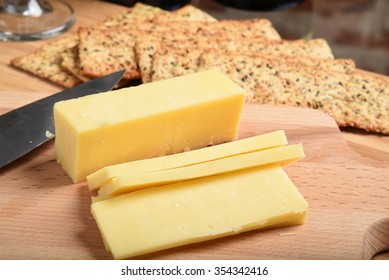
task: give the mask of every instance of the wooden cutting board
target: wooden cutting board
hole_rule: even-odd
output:
[[[285,168],[291,178],[310,205],[310,210],[304,225],[266,230],[259,230],[211,241],[177,248],[140,257],[147,259],[370,259],[375,253],[389,249],[389,164],[364,158],[353,151],[347,145],[334,121],[329,117],[317,111],[299,108],[247,105],[245,109],[240,131],[240,139],[280,129],[285,129],[290,143],[303,143],[306,155],[304,159]],[[110,259],[111,255],[106,252],[98,229],[90,212],[90,194],[85,183],[73,184],[66,174],[56,162],[52,140],[0,171],[0,259]],[[25,95],[21,93],[17,95],[3,95],[0,100],[0,114],[43,96],[30,93]]]

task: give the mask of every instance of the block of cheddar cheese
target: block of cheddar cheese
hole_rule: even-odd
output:
[[[178,183],[137,191],[110,199],[92,203],[91,210],[100,230],[106,247],[113,255],[115,259],[124,259],[187,244],[200,242],[252,230],[268,227],[296,225],[303,223],[308,209],[307,203],[283,169],[277,165],[272,165],[265,167],[256,167]]]
[[[193,165],[185,166],[180,168],[168,169],[153,172],[139,173],[134,174],[125,172],[117,174],[115,177],[103,184],[98,193],[100,197],[114,194],[114,195],[126,193],[146,188],[158,186],[210,176],[258,166],[264,166],[272,164],[276,164],[283,165],[291,163],[304,157],[304,151],[301,144],[284,146],[248,153],[220,159]]]
[[[244,102],[244,91],[219,70],[213,69],[205,71],[147,84],[55,103],[54,114],[56,136],[55,145],[56,156],[58,161],[74,182],[84,181],[88,175],[106,166],[136,160],[166,155],[201,148],[213,144],[218,144],[236,139]]]
[[[87,176],[87,180],[89,188],[92,191],[97,189],[119,175],[131,176],[131,174],[144,173],[176,168],[193,165],[246,153],[268,149],[285,145],[287,144],[287,138],[283,130],[279,130],[277,131],[271,132],[221,144],[207,147],[199,149],[171,155],[129,162],[105,167]]]

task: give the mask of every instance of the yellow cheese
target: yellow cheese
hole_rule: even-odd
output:
[[[232,156],[271,148],[281,146],[287,144],[287,139],[284,131],[282,130],[276,131],[222,144],[186,152],[160,157],[135,161],[105,167],[90,175],[87,178],[89,189],[92,191],[97,189],[104,183],[120,174],[127,174],[127,175],[139,173],[149,172],[182,167]]]
[[[308,208],[307,203],[282,168],[278,166],[258,167],[159,187],[145,189],[92,204],[91,210],[100,230],[107,249],[112,252],[115,259],[122,259],[187,244],[213,239],[259,228],[303,224]]]
[[[176,153],[234,140],[236,138],[244,102],[244,90],[233,82],[224,74],[217,70],[213,69],[197,73],[101,94],[92,95],[56,103],[54,107],[54,113],[56,136],[55,147],[57,160],[69,175],[75,183],[85,180],[86,176],[106,166],[136,160]]]
[[[214,175],[257,166],[279,163],[281,166],[298,160],[304,157],[304,152],[301,143],[295,145],[283,146],[266,150],[249,153],[193,165],[177,168],[145,173],[127,174],[128,173],[119,174],[114,178],[103,184],[98,193],[102,197],[108,195],[125,193],[145,188],[163,185],[186,180]]]

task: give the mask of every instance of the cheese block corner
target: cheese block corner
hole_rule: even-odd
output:
[[[57,160],[74,182],[84,181],[88,175],[106,166],[136,160],[161,156],[204,147],[230,141],[236,139],[244,104],[244,90],[216,68],[205,71],[151,83],[59,102],[54,105],[54,118],[56,135],[55,144],[55,149]]]

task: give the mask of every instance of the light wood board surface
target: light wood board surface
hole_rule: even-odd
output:
[[[177,248],[139,257],[155,259],[365,259],[389,248],[389,164],[363,157],[354,152],[346,143],[335,123],[331,118],[319,112],[307,109],[253,105],[246,105],[245,111],[240,130],[240,138],[243,138],[280,129],[285,129],[290,143],[303,143],[306,154],[306,158],[285,168],[291,178],[311,206],[305,225],[299,226],[255,231],[207,242]],[[0,241],[0,259],[111,259],[110,254],[106,252],[98,229],[90,212],[90,194],[85,183],[73,184],[66,174],[56,162],[53,146],[54,142],[50,141],[7,167],[0,170],[0,226],[2,237]],[[2,93],[1,100],[6,100],[7,107],[1,103],[0,114],[10,109],[21,104],[16,104],[12,94]]]
[[[42,147],[10,167],[0,171],[0,184],[5,186],[0,189],[0,233],[7,232],[9,239],[4,237],[0,244],[0,258],[72,258],[110,258],[103,248],[93,221],[89,215],[89,194],[83,185],[69,186],[70,181],[55,163],[51,142]],[[265,111],[258,113],[265,119],[282,119],[277,127],[272,123],[263,127],[257,127],[255,131],[245,131],[249,133],[263,132],[268,129],[277,128],[287,129],[291,126],[302,126],[297,130],[307,134],[316,133],[311,137],[330,139],[330,143],[316,144],[321,147],[312,154],[320,159],[332,160],[335,164],[344,153],[354,161],[388,173],[387,164],[389,164],[389,137],[350,128],[338,130],[330,118],[302,109],[292,109],[293,115],[300,116],[299,122],[292,123],[295,119],[288,115],[283,117],[279,115],[284,109],[263,107]],[[9,66],[10,59],[27,53],[44,44],[47,40],[41,41],[17,43],[13,42],[0,42],[0,114],[40,98],[59,91],[63,88]],[[77,22],[70,32],[74,32],[80,26],[89,25],[128,8],[106,2],[90,0],[86,1],[68,0],[77,12]],[[358,174],[345,172],[346,180],[359,185],[365,182]],[[327,127],[322,130],[320,125],[315,124],[319,115]],[[70,234],[64,230],[74,220],[74,231]],[[336,176],[330,181],[337,184],[345,183]],[[337,151],[322,151],[323,148],[337,146]],[[386,245],[378,246],[377,251],[388,250],[387,240]],[[315,116],[310,121],[305,115],[307,111]],[[379,254],[389,260],[389,254]],[[322,189],[319,188],[316,196],[320,196]],[[299,135],[290,135],[292,141]],[[310,214],[307,223],[315,217]],[[324,253],[318,257],[313,253],[317,258],[326,257]],[[160,257],[175,257],[168,254]],[[329,212],[330,205],[324,208]],[[57,251],[54,255],[51,246]],[[298,175],[291,174],[292,179]],[[217,249],[223,251],[222,245]],[[359,216],[356,210],[355,219]],[[89,248],[100,248],[96,251]],[[281,127],[285,122],[287,127]],[[346,255],[338,256],[347,258]],[[321,178],[326,182],[327,178]],[[317,199],[315,194],[313,201]]]

